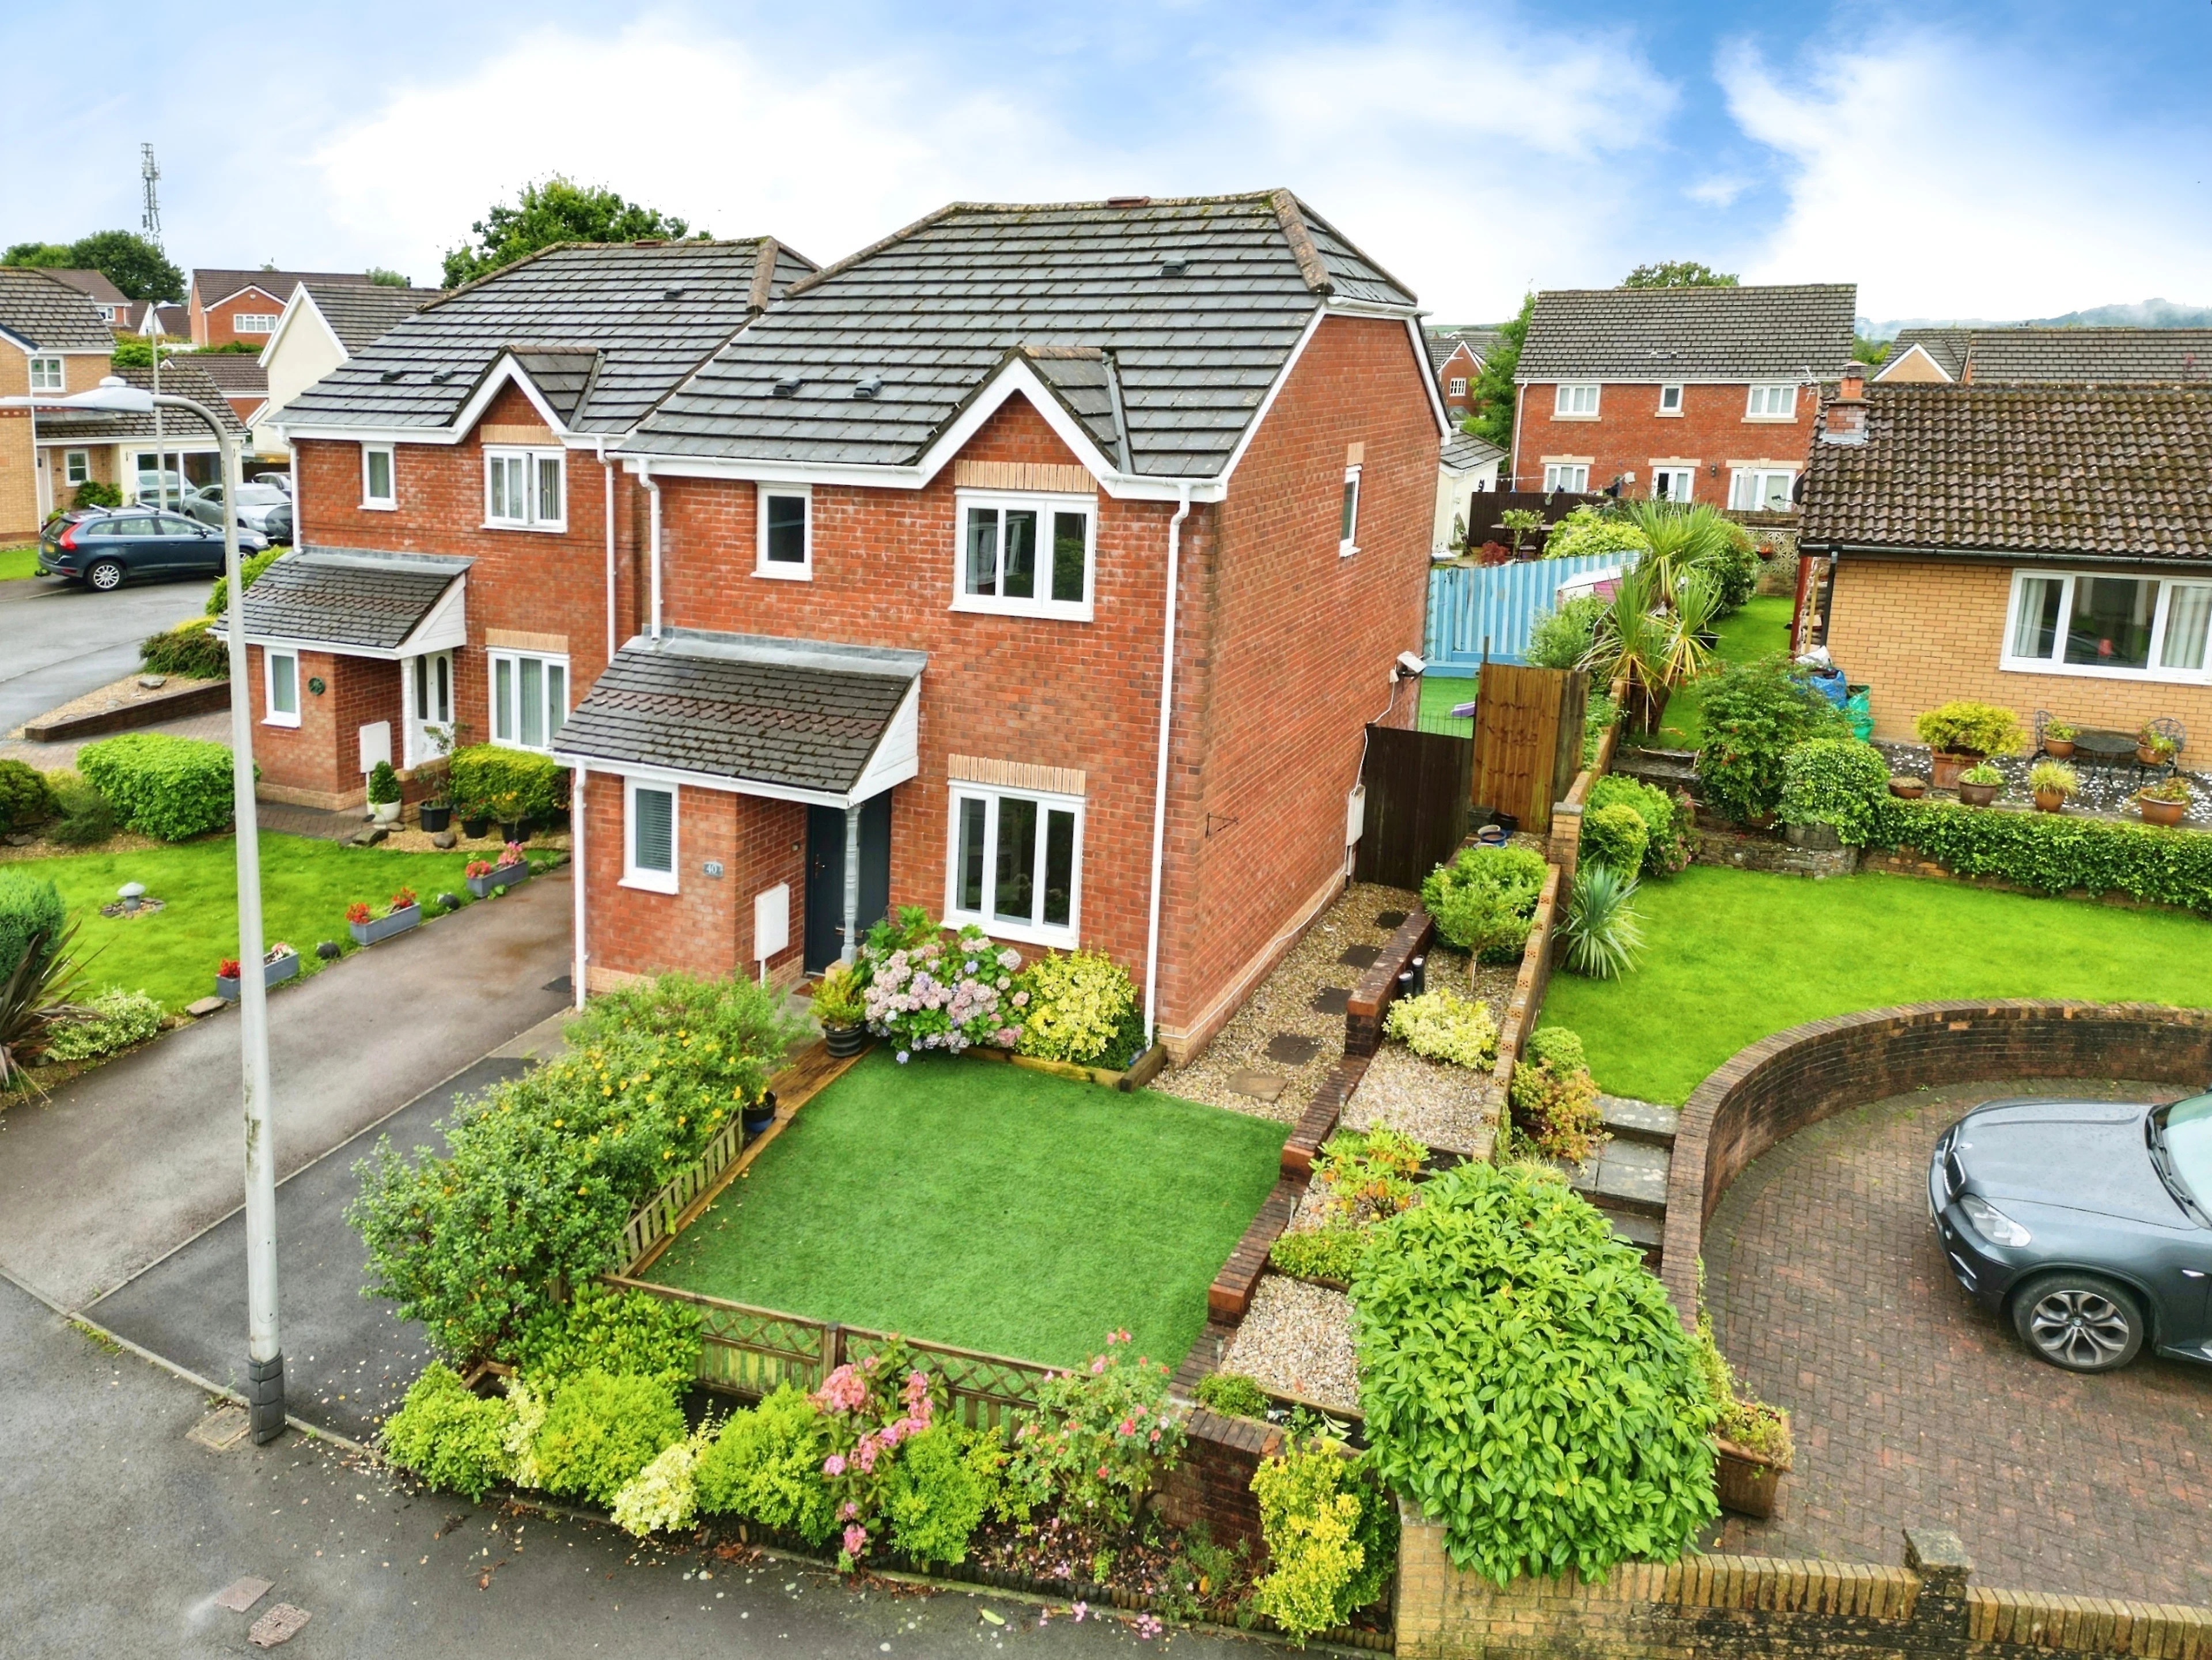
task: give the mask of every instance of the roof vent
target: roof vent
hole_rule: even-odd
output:
[[[855,399],[872,400],[878,397],[884,383],[883,376],[878,374],[866,377],[857,382],[853,388],[852,395]]]
[[[681,286],[672,286],[663,289],[663,299],[672,301],[682,298],[686,290]]]
[[[1164,259],[1159,268],[1159,275],[1164,278],[1180,278],[1188,275],[1189,262],[1186,258],[1172,257]]]
[[[388,369],[382,372],[380,377],[380,381],[386,384],[398,381],[402,377],[404,371],[397,369]]]
[[[443,385],[450,381],[457,372],[450,368],[437,370],[430,374],[429,379],[433,384]]]
[[[796,395],[804,383],[804,377],[795,374],[781,377],[774,385],[771,395],[780,398],[789,398]]]
[[[1152,199],[1149,196],[1142,195],[1109,196],[1105,204],[1109,207],[1122,208],[1138,207],[1148,204]]]

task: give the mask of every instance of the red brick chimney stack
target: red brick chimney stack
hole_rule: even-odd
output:
[[[1837,394],[1829,399],[1824,410],[1820,432],[1821,441],[1832,444],[1860,444],[1865,441],[1868,406],[1865,396],[1864,367],[1854,361],[1844,367],[1839,374]]]

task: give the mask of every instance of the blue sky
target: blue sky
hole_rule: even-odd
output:
[[[2030,316],[2151,296],[2212,304],[2212,4],[2170,3],[1662,4],[1360,3],[881,4],[478,7],[391,0],[373,7],[301,0],[248,25],[235,8],[109,6],[91,56],[76,8],[0,4],[0,51],[12,63],[71,65],[50,82],[66,90],[0,129],[0,237],[60,239],[137,220],[137,143],[157,144],[167,247],[181,265],[395,266],[424,283],[490,200],[555,169],[609,185],[730,235],[769,231],[825,262],[951,198],[1043,200],[1291,186],[1452,321],[1503,315],[1525,288],[1609,284],[1644,258],[1697,257],[1753,281],[1856,281],[1867,315]]]

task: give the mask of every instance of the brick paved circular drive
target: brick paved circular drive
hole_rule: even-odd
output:
[[[1919,1091],[1846,1112],[1792,1135],[1749,1165],[1730,1187],[1705,1228],[1707,1299],[1722,1348],[1756,1393],[1792,1410],[1798,1454],[1778,1517],[1765,1524],[1729,1517],[1718,1548],[1760,1555],[1893,1563],[1904,1525],[1953,1527],[1976,1561],[1976,1584],[2149,1601],[2212,1603],[2212,1369],[2145,1359],[2117,1375],[2080,1377],[2039,1362],[1952,1280],[1928,1217],[1924,1169],[1935,1138],[1976,1103],[2011,1094],[2065,1094],[2170,1098],[2173,1087],[2085,1085],[2080,1081],[1963,1085]]]

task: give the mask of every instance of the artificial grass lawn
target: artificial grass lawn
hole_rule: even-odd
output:
[[[1,868],[52,879],[81,928],[77,948],[88,961],[83,985],[89,991],[112,985],[147,991],[172,1012],[213,993],[216,965],[238,952],[234,842],[226,836],[143,850],[7,861]],[[302,954],[302,976],[323,967],[313,952],[318,941],[331,939],[353,951],[344,909],[356,899],[380,911],[396,888],[413,887],[430,915],[432,896],[449,890],[469,902],[463,879],[468,854],[422,854],[351,848],[318,839],[264,832],[260,838],[264,928],[267,943],[287,940]],[[166,908],[128,921],[100,916],[99,908],[115,900],[119,885],[135,879]]]
[[[2184,913],[2117,909],[2084,901],[1997,892],[1940,879],[1866,875],[1821,879],[1694,866],[1672,879],[1643,883],[1636,901],[1647,946],[1638,970],[1611,982],[1554,972],[1541,1023],[1569,1027],[1583,1036],[1594,1075],[1606,1091],[1677,1105],[1713,1070],[1744,1045],[1805,1021],[1887,1006],[1938,999],[2019,997],[2147,1001],[2184,1006],[2212,1006],[2212,922]]]
[[[1474,725],[1471,717],[1453,718],[1449,711],[1456,705],[1475,701],[1479,680],[1474,677],[1460,678],[1424,676],[1420,678],[1421,696],[1416,726],[1422,731],[1472,737]]]
[[[1727,662],[1747,661],[1786,650],[1794,600],[1789,596],[1753,596],[1745,605],[1720,622],[1716,628],[1718,659]],[[1703,739],[1700,711],[1702,688],[1693,681],[1671,696],[1662,717],[1658,740],[1664,747],[1695,750]]]
[[[1127,1328],[1139,1353],[1174,1366],[1204,1326],[1207,1286],[1273,1187],[1286,1126],[1147,1091],[1128,1095],[978,1058],[931,1055],[901,1067],[880,1044],[814,1099],[646,1273],[647,1279],[750,1304],[1053,1365],[1074,1365],[1099,1352],[1109,1330]]]
[[[36,544],[22,544],[17,546],[0,548],[0,581],[17,580],[36,575]]]

